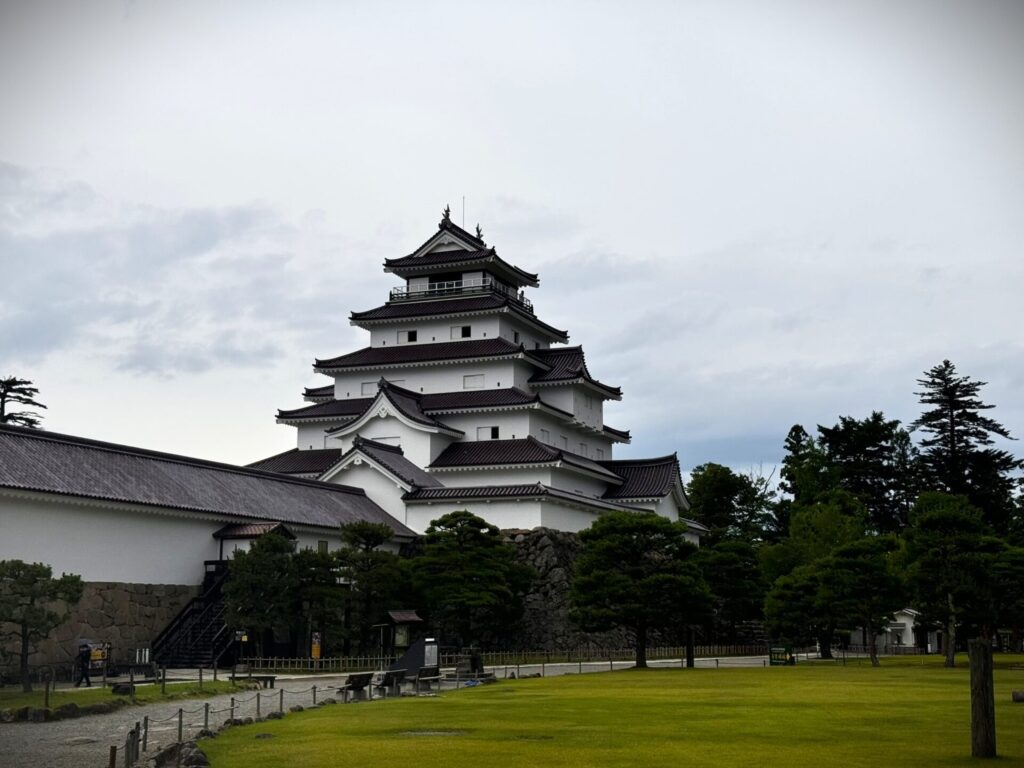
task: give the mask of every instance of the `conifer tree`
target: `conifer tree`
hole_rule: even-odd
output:
[[[10,409],[15,405],[25,405],[44,409],[48,407],[34,399],[38,394],[38,388],[34,387],[32,381],[11,376],[0,379],[0,424],[8,424],[32,428],[38,428],[41,420],[40,414],[34,411],[15,411]]]
[[[926,435],[921,442],[921,457],[925,478],[934,488],[955,495],[964,495],[974,505],[981,509],[986,519],[1001,536],[1007,533],[1014,507],[1013,491],[1017,481],[1009,474],[1022,467],[1022,463],[1005,450],[993,448],[993,435],[1011,439],[1009,432],[1002,424],[984,415],[983,411],[995,408],[979,399],[979,391],[987,382],[971,380],[969,376],[958,376],[955,367],[948,359],[925,373],[925,378],[917,380],[922,389],[918,394],[921,404],[928,408],[911,426],[912,430],[921,430]]]

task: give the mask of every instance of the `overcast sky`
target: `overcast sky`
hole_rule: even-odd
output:
[[[445,203],[468,228],[478,223],[505,259],[541,275],[541,288],[530,292],[539,316],[584,345],[591,373],[626,392],[605,420],[635,437],[618,457],[679,453],[685,470],[705,461],[772,468],[791,424],[815,425],[880,409],[908,423],[916,417],[915,378],[945,358],[982,381],[994,415],[1020,437],[1024,429],[1024,3],[1014,2],[429,2],[7,2],[0,7],[0,373],[30,378],[40,387],[47,429],[242,464],[294,447],[294,429],[274,422],[275,409],[300,407],[302,387],[329,383],[310,369],[313,358],[339,355],[369,343],[346,316],[382,303],[396,279],[380,270],[383,259],[407,254],[434,231]]]

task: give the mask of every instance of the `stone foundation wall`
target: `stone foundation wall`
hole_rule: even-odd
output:
[[[524,613],[520,635],[517,643],[521,648],[554,651],[566,651],[579,648],[621,648],[631,646],[632,640],[626,632],[586,633],[578,631],[569,619],[570,604],[569,594],[574,573],[574,564],[581,547],[578,534],[540,527],[532,530],[507,530],[502,532],[516,549],[517,560],[536,570],[537,578],[524,600]]]
[[[31,665],[71,664],[76,653],[76,641],[81,638],[110,642],[113,662],[127,661],[136,648],[148,647],[154,638],[199,591],[199,586],[180,585],[131,584],[111,582],[87,582],[80,602],[72,611],[69,620],[52,632],[48,638],[40,643],[38,652],[29,658]],[[16,646],[9,645],[7,650],[14,651]],[[14,658],[11,663],[18,664]]]

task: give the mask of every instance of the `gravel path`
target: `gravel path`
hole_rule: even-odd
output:
[[[203,727],[204,705],[210,703],[210,727],[215,730],[229,715],[228,709],[232,695],[226,694],[209,698],[150,704],[123,708],[112,713],[51,722],[46,724],[18,723],[0,725],[0,768],[107,768],[110,746],[118,745],[118,767],[122,765],[121,750],[128,732],[137,722],[148,716],[150,720],[147,755],[176,740],[178,710],[183,708],[183,731],[186,738],[193,736]],[[341,684],[347,675],[278,677],[277,688],[260,691],[260,714],[265,715],[280,708],[280,691],[285,690],[284,710],[297,704],[308,706],[313,704],[311,686],[318,686],[318,702],[333,694],[329,687]],[[609,662],[547,663],[542,672],[546,676],[609,671]],[[766,656],[745,657],[697,658],[696,667],[764,666]],[[237,717],[256,717],[256,692],[235,693]],[[514,666],[488,667],[499,679],[516,671]],[[680,667],[679,659],[651,661],[651,667]],[[520,675],[541,674],[541,665],[521,665]],[[614,669],[623,669],[633,666],[633,662],[614,662]]]
[[[122,766],[120,749],[130,728],[147,716],[150,720],[148,747],[149,753],[176,740],[178,709],[183,708],[183,730],[186,736],[196,734],[203,726],[204,704],[209,703],[212,710],[227,709],[233,696],[226,694],[204,699],[194,699],[150,704],[120,709],[112,713],[51,722],[46,724],[14,723],[0,726],[0,768],[104,768],[108,767],[110,745],[119,745],[118,766]],[[307,706],[312,704],[311,685],[318,685],[318,701],[331,694],[326,686],[341,684],[343,676],[278,680],[279,688],[260,691],[260,702],[262,715],[279,708],[279,691],[285,690],[284,703],[285,710],[296,704]],[[248,691],[234,694],[237,703],[236,717],[256,717],[256,693]],[[210,727],[215,728],[228,718],[229,711],[210,713]]]

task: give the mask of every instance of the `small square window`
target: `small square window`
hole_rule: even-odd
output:
[[[518,331],[514,331],[513,336],[513,341],[518,344],[520,341],[520,334]]]
[[[499,439],[499,427],[495,426],[477,427],[477,440],[495,440]]]
[[[545,443],[550,444],[551,440],[550,439],[550,434],[549,430],[545,429],[540,429],[540,437],[541,441]]]
[[[363,382],[361,385],[361,396],[370,396],[376,393],[378,386],[376,381],[372,381],[370,382]]]
[[[560,440],[561,446],[564,450],[568,448],[568,440],[566,436],[562,435],[560,435]]]
[[[474,374],[472,375],[464,375],[463,380],[463,385],[464,389],[480,389],[484,388],[484,374]]]
[[[398,331],[398,344],[415,343],[418,339],[418,334],[417,330]]]
[[[604,459],[604,450],[600,448],[595,449],[595,455],[598,460],[600,460]]]
[[[318,552],[324,554],[328,553],[328,542],[325,540],[318,540]]]
[[[587,449],[587,445],[581,442],[579,445],[579,454],[583,456],[588,456]]]
[[[540,343],[539,341],[535,341],[534,344],[534,348],[535,350],[539,350],[541,347]]]
[[[451,339],[470,338],[472,334],[472,327],[468,325],[464,326],[455,326],[451,327]]]

